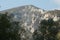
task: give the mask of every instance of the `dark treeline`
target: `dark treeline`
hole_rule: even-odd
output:
[[[60,30],[59,32],[60,28],[59,21],[54,22],[52,18],[51,18],[47,20],[42,20],[39,26],[39,29],[37,31],[36,29],[33,35],[34,40],[60,40],[60,35],[58,35],[58,32],[60,34]]]
[[[10,17],[6,14],[9,14],[7,12],[4,14],[0,13],[0,40],[20,40],[20,34],[18,34],[18,33],[20,29],[19,22],[13,21],[15,22],[11,22],[10,20]]]

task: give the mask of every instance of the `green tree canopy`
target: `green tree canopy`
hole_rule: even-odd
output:
[[[53,19],[49,18],[51,19],[46,20],[42,20],[39,26],[39,30],[35,31],[33,35],[33,39],[36,40],[57,40],[56,36],[58,32],[59,28],[58,30],[59,26],[58,28],[59,23],[58,22],[54,22]],[[57,25],[57,23],[58,23],[58,24]],[[37,31],[38,31],[38,32],[37,33]]]
[[[20,22],[10,22],[10,20],[7,14],[9,13],[6,12],[5,14],[1,14],[0,17],[0,40],[20,40],[20,34],[18,34],[20,28],[19,23]]]

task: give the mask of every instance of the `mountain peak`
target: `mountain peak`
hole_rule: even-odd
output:
[[[31,7],[39,9],[42,9],[40,8],[39,8],[34,5],[24,5],[27,7]]]

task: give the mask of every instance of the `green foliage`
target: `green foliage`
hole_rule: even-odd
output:
[[[5,14],[1,14],[0,17],[0,40],[20,40],[20,34],[18,34],[20,26],[19,25],[18,26],[19,22],[10,22],[10,20],[7,14],[9,13],[6,12]]]
[[[36,40],[57,40],[56,36],[58,32],[58,27],[59,23],[58,25],[54,25],[58,22],[54,22],[53,19],[48,19],[50,20],[42,20],[39,26],[39,30],[36,30],[40,32],[37,32],[35,31],[33,35],[33,39]]]
[[[36,40],[44,40],[44,38],[42,34],[38,34],[40,33],[36,30],[35,30],[33,35],[33,39]]]

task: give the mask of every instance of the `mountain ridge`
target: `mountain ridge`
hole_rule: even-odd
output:
[[[30,30],[30,29],[34,31],[35,29],[37,29],[37,27],[41,21],[41,20],[43,20],[45,19],[48,20],[49,18],[53,18],[55,22],[57,20],[57,18],[59,19],[58,17],[60,17],[60,10],[53,10],[53,11],[52,10],[50,11],[48,10],[47,12],[46,10],[39,8],[32,5],[21,6],[22,7],[12,8],[12,9],[5,10],[0,12],[0,13],[3,13],[4,14],[5,12],[8,12],[9,16],[11,16],[11,20],[14,20],[14,21],[20,21],[21,20],[23,21],[23,24],[22,25],[24,25],[27,30]],[[57,16],[59,16],[57,17]],[[33,33],[33,32],[31,31]]]
[[[33,5],[26,5],[22,6],[11,8],[0,11],[1,12],[10,10],[22,8],[23,6],[23,8],[26,7],[30,7],[28,6],[34,7],[38,9],[42,9],[40,8],[39,8]]]

